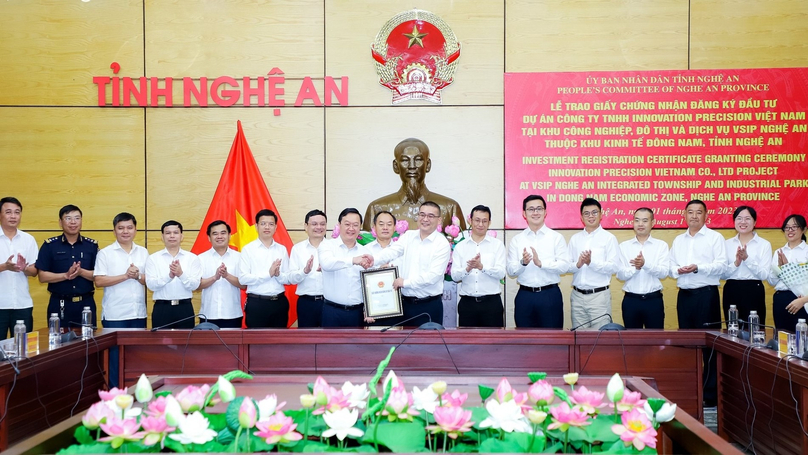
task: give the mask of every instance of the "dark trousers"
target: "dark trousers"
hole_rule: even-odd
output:
[[[520,288],[515,298],[514,316],[516,327],[521,328],[563,328],[564,319],[563,308],[563,299],[558,285],[551,285],[551,287],[545,287],[539,292],[534,292]]]
[[[637,294],[626,292],[622,302],[622,311],[624,326],[629,329],[664,329],[664,303],[661,290],[646,294]]]
[[[22,309],[6,309],[0,310],[0,330],[2,330],[2,339],[10,338],[13,337],[13,330],[17,320],[22,320],[26,326],[26,332],[31,332],[33,329],[33,308],[26,308]]]
[[[289,302],[284,293],[280,294],[277,299],[273,300],[254,297],[248,295],[245,305],[244,311],[245,315],[245,321],[247,328],[287,328],[289,308]]]
[[[423,313],[427,313],[430,317],[424,316],[414,319],[406,324],[409,326],[419,326],[429,321],[434,322],[439,324],[443,324],[443,309],[442,294],[424,298],[415,298],[406,296],[402,296],[403,316],[402,320],[415,317]]]
[[[322,327],[326,328],[339,327],[352,327],[357,328],[363,326],[364,317],[363,304],[347,307],[324,299],[322,307]]]
[[[156,300],[154,304],[152,315],[152,328],[167,326],[166,329],[192,329],[195,325],[194,310],[190,299],[184,299],[177,305],[172,305],[171,301],[163,300]],[[174,322],[179,321],[184,318],[189,318],[180,322]]]
[[[200,317],[200,323],[204,322],[208,322],[214,324],[220,328],[241,328],[242,326],[243,317],[232,318],[230,319],[208,319]]]
[[[60,318],[60,327],[64,330],[68,330],[81,327],[81,315],[84,307],[89,306],[92,313],[92,325],[96,328],[96,305],[93,294],[92,293],[82,295],[82,300],[77,302],[72,302],[72,296],[62,296],[55,294],[50,295],[49,303],[47,309],[48,319],[52,313],[58,314]],[[64,312],[62,312],[62,301],[64,304]]]
[[[313,328],[322,326],[322,319],[324,300],[322,296],[299,295],[297,303],[298,325],[299,328]]]
[[[119,348],[116,346],[109,349],[109,387],[111,388],[119,386]],[[135,328],[146,329],[147,325],[146,317],[141,319],[121,320],[118,321],[102,320],[103,328]]]
[[[785,307],[798,297],[792,291],[775,291],[773,298],[773,305],[772,305],[774,324],[777,330],[783,330],[791,332],[795,332],[795,328],[798,319],[802,318],[808,320],[808,312],[806,312],[806,307],[801,308],[796,314],[790,314]],[[762,317],[760,322],[765,323]]]
[[[501,296],[497,294],[478,297],[466,296],[461,296],[458,305],[458,326],[463,327],[504,327],[504,311]]]
[[[750,311],[756,310],[762,324],[766,324],[766,314],[765,289],[763,283],[759,280],[727,280],[723,289],[723,301],[722,301],[724,320],[729,321],[728,313],[730,305],[736,305],[739,319],[743,321],[748,321]]]
[[[697,329],[704,330],[708,328],[703,325],[706,323],[719,321],[721,316],[719,292],[717,286],[707,286],[696,289],[680,289],[677,298],[677,313],[679,320],[679,329]],[[715,354],[711,358],[709,350],[704,349],[703,353],[704,369],[703,377],[704,385],[703,398],[706,406],[715,406],[717,398],[717,376],[716,372],[717,364]]]

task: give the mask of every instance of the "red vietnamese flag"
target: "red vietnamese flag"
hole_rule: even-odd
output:
[[[274,240],[290,251],[293,244],[277,208],[272,199],[245,137],[240,120],[237,124],[238,129],[220,180],[209,208],[192,249],[193,253],[198,255],[210,249],[211,245],[206,233],[207,225],[216,220],[223,220],[231,226],[232,232],[230,246],[239,251],[247,244],[258,238],[254,219],[257,212],[262,209],[270,209],[278,215],[277,226]],[[291,326],[297,319],[296,307],[297,297],[295,293],[296,286],[286,286],[285,293],[290,303],[289,320],[286,326]],[[245,295],[242,291],[242,308]]]

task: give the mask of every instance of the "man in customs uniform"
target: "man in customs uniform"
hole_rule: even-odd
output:
[[[82,211],[76,205],[66,205],[59,210],[59,226],[64,231],[61,235],[45,240],[40,249],[36,265],[40,272],[39,277],[40,282],[48,284],[48,290],[51,294],[47,310],[48,315],[55,313],[59,314],[61,326],[68,329],[81,326],[81,314],[84,307],[90,307],[92,314],[92,325],[96,327],[96,305],[94,299],[94,288],[93,273],[98,252],[98,245],[96,241],[81,235],[82,221]]]

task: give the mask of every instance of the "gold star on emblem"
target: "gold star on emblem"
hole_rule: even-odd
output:
[[[408,48],[409,48],[416,44],[424,48],[422,38],[428,35],[427,33],[420,33],[418,29],[416,23],[414,25],[412,33],[406,33],[403,35],[409,38]]]

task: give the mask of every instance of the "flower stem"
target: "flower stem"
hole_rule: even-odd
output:
[[[532,452],[532,449],[535,442],[536,434],[537,430],[537,426],[536,424],[532,424],[532,430],[530,442],[528,448],[528,452]]]
[[[443,450],[444,454],[446,451],[447,445],[448,433],[444,433]]]
[[[308,436],[309,424],[309,408],[306,408],[305,415],[304,429],[304,433],[302,449],[304,449],[306,445],[309,435]]]
[[[565,433],[564,450],[565,453],[569,452],[568,451],[569,436],[569,432],[568,429]]]
[[[617,424],[619,424],[619,417],[617,407],[617,403],[615,402],[613,403],[614,407],[614,422]]]
[[[239,441],[242,428],[240,425],[237,431],[235,439],[235,452],[238,453],[239,451]]]

